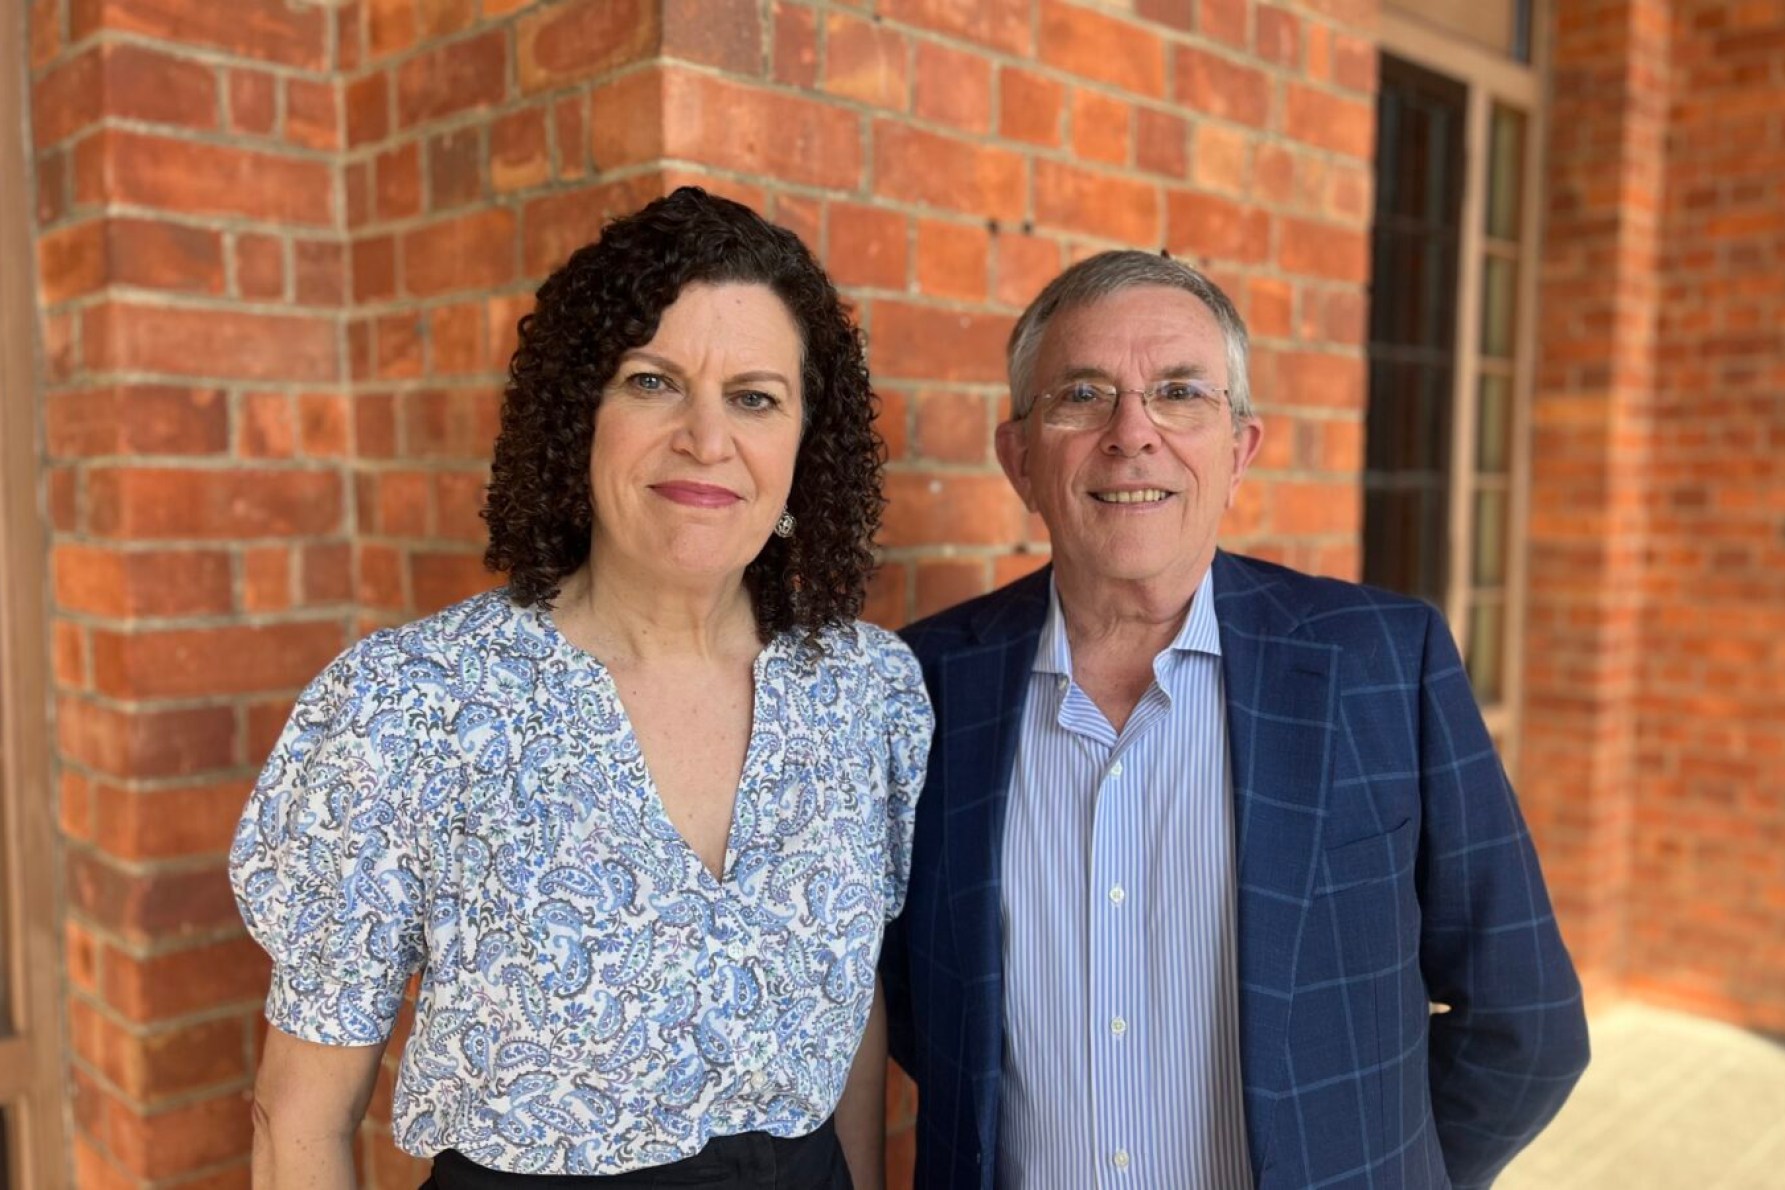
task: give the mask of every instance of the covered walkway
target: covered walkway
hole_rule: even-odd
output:
[[[1496,1190],[1785,1190],[1785,1047],[1727,1025],[1646,1006],[1622,1004],[1593,1018],[1594,1061],[1560,1117],[1496,1184]]]

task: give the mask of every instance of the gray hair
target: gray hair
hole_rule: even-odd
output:
[[[1219,325],[1225,345],[1230,407],[1236,428],[1253,417],[1247,372],[1248,336],[1243,320],[1227,295],[1200,270],[1171,257],[1131,249],[1105,251],[1073,265],[1053,279],[1024,311],[1012,331],[1007,347],[1007,365],[1015,418],[1026,415],[1036,396],[1031,387],[1035,363],[1047,326],[1058,313],[1082,307],[1131,288],[1153,286],[1184,290],[1203,302]]]

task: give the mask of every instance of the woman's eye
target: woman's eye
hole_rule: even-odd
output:
[[[659,394],[673,391],[673,387],[668,378],[656,373],[635,373],[628,377],[624,383],[630,389],[636,392],[647,394]]]
[[[733,400],[741,407],[749,411],[769,411],[779,406],[779,401],[771,395],[757,390],[745,390],[734,394]]]

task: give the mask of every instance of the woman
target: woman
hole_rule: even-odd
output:
[[[612,225],[545,282],[521,328],[491,474],[487,564],[509,575],[505,587],[352,646],[305,691],[250,800],[231,853],[242,916],[276,963],[266,1010],[271,1029],[255,1088],[256,1186],[351,1186],[351,1141],[411,973],[421,972],[415,1026],[404,1052],[392,1113],[398,1145],[435,1159],[436,1190],[681,1185],[824,1188],[879,1185],[885,1039],[874,969],[883,925],[904,899],[912,817],[933,722],[914,659],[890,633],[856,622],[881,507],[880,456],[860,339],[825,275],[796,238],[736,204],[687,187]]]

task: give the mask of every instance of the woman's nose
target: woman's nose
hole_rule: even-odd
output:
[[[677,444],[693,457],[702,462],[718,461],[728,456],[731,446],[731,428],[726,418],[722,394],[697,394],[684,404],[682,423],[677,436]]]

